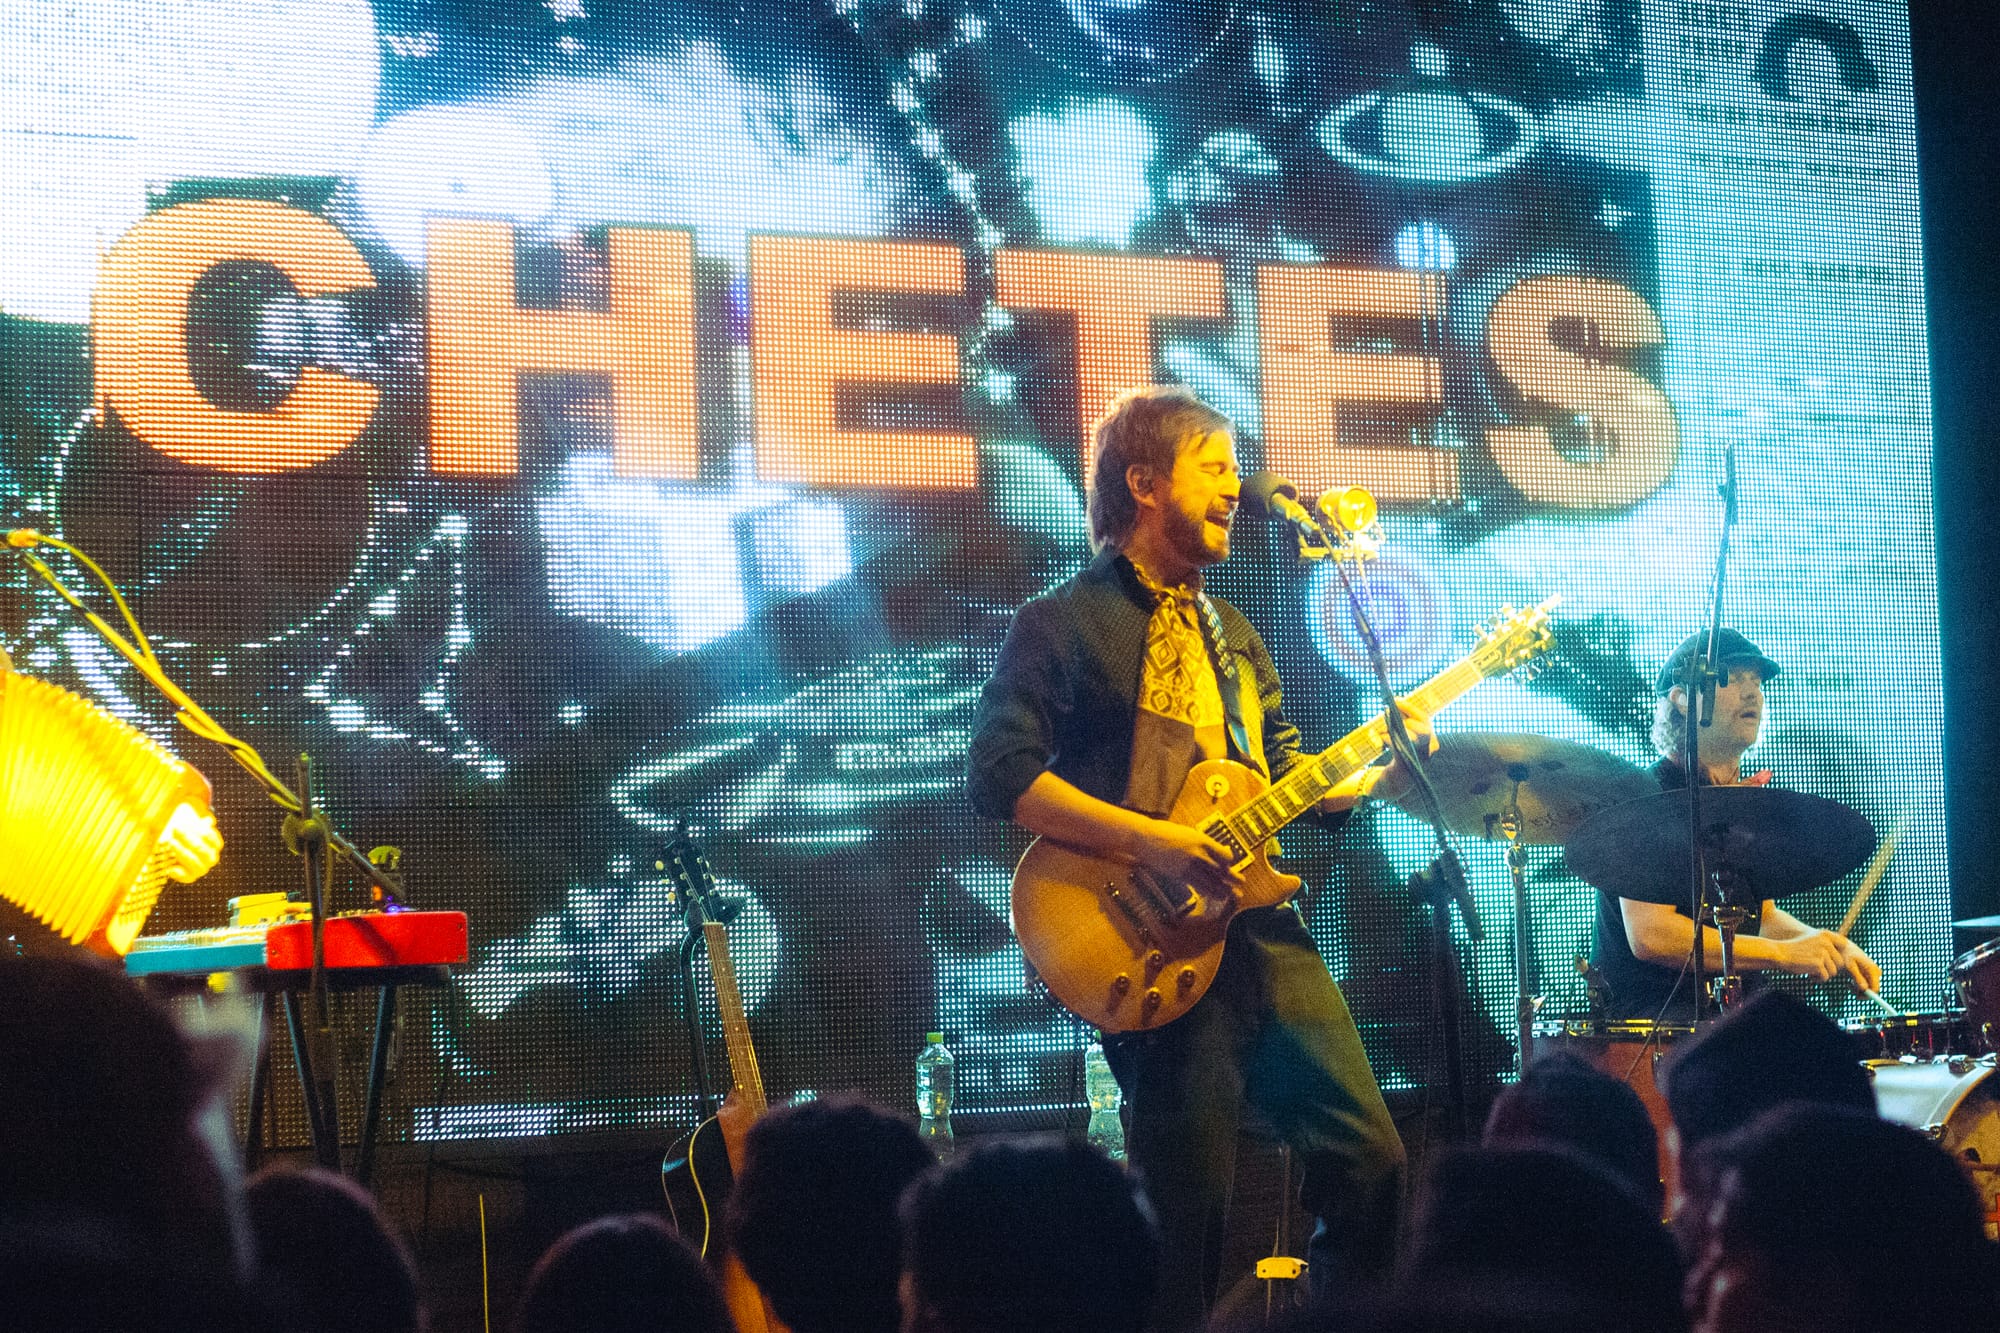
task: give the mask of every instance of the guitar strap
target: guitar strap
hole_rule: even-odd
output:
[[[1220,685],[1229,737],[1233,750],[1243,761],[1264,772],[1266,768],[1260,745],[1253,748],[1251,738],[1253,734],[1261,738],[1261,705],[1256,696],[1254,681],[1244,679],[1230,650],[1222,621],[1211,599],[1204,592],[1196,591],[1196,600],[1202,614],[1202,626],[1211,660],[1219,664]],[[1258,713],[1258,725],[1253,733],[1244,714],[1252,708]]]

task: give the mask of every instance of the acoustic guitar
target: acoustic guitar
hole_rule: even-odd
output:
[[[1193,767],[1167,818],[1200,829],[1234,852],[1245,882],[1226,899],[1205,898],[1185,883],[1166,882],[1134,865],[1042,838],[1030,845],[1014,872],[1011,890],[1011,924],[1029,963],[1053,997],[1081,1019],[1111,1033],[1158,1028],[1182,1016],[1206,994],[1220,966],[1228,923],[1240,909],[1282,904],[1302,882],[1271,865],[1275,834],[1385,752],[1388,743],[1387,722],[1379,715],[1315,757],[1296,764],[1274,784],[1248,766],[1229,760],[1209,760]],[[1550,646],[1549,612],[1559,599],[1555,596],[1524,612],[1508,607],[1481,628],[1476,648],[1404,698],[1426,718],[1491,677],[1535,669]]]
[[[661,865],[671,878],[689,929],[702,932],[722,1025],[731,1086],[718,1108],[669,1150],[662,1162],[662,1184],[677,1228],[717,1270],[726,1300],[740,1333],[785,1333],[783,1328],[735,1255],[727,1250],[720,1230],[723,1211],[751,1126],[768,1104],[737,978],[712,870],[702,849],[683,833],[668,848]],[[676,1204],[676,1193],[693,1199]]]

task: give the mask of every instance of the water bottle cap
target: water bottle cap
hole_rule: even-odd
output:
[[[944,1034],[941,1032],[931,1032],[926,1034],[926,1044],[942,1044],[944,1040]]]

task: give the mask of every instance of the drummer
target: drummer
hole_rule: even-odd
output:
[[[1609,985],[1608,1017],[1688,1023],[1695,1015],[1694,980],[1687,966],[1693,946],[1693,923],[1687,905],[1669,906],[1624,899],[1600,889],[1593,963]],[[1761,785],[1770,781],[1769,770],[1745,775],[1742,757],[1758,740],[1765,712],[1764,685],[1781,669],[1744,635],[1726,628],[1720,632],[1715,660],[1719,677],[1711,724],[1703,727],[1697,744],[1704,785]],[[1805,925],[1767,898],[1741,927],[1734,944],[1734,966],[1743,973],[1778,971],[1829,981],[1845,976],[1871,992],[1879,986],[1880,968],[1857,946],[1840,935]],[[1681,643],[1658,673],[1652,739],[1662,758],[1652,771],[1664,791],[1683,788],[1690,784],[1684,755],[1686,691],[1681,683],[1688,661],[1703,647],[1706,633],[1698,633]],[[1705,973],[1714,976],[1723,966],[1719,937],[1713,926],[1705,928]],[[1758,979],[1747,975],[1746,990]]]

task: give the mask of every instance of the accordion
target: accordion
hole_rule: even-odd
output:
[[[0,668],[0,894],[66,939],[110,956],[126,954],[168,879],[189,882],[213,867],[220,849],[206,779],[144,734],[66,689]]]

